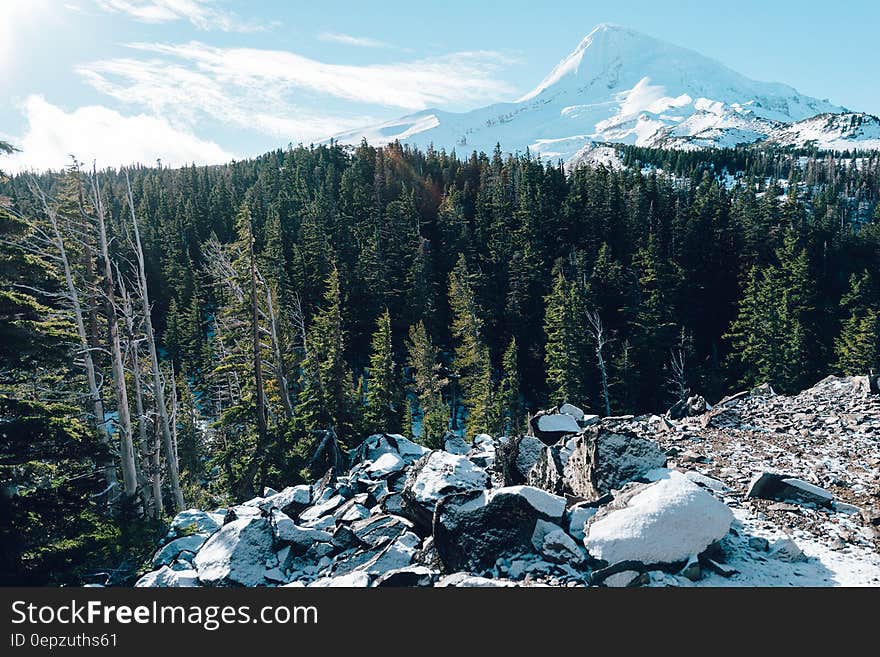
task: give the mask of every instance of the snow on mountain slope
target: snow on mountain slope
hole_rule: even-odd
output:
[[[768,142],[800,147],[813,145],[821,149],[834,150],[846,150],[859,149],[863,150],[880,149],[880,118],[866,113],[845,113],[843,114],[823,114],[808,118],[794,124],[780,126],[769,135]]]
[[[376,145],[396,140],[424,147],[490,152],[498,142],[507,151],[530,151],[550,160],[576,161],[598,141],[684,149],[728,146],[759,141],[776,134],[780,143],[807,141],[813,132],[821,143],[850,142],[880,134],[873,116],[862,120],[862,132],[854,132],[844,120],[827,129],[821,121],[787,132],[780,129],[820,115],[834,115],[849,111],[828,101],[809,97],[784,84],[754,81],[701,54],[615,25],[603,24],[594,29],[537,87],[514,102],[495,104],[461,114],[429,109],[386,123],[337,135],[334,139],[342,143],[358,143],[363,138]]]

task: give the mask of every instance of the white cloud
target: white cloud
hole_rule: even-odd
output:
[[[51,0],[18,0],[13,2],[5,3],[0,2],[3,6],[0,10],[0,62],[0,73],[14,65],[20,62],[20,49],[35,32],[45,25],[46,16],[52,12]],[[1,88],[4,81],[0,80]]]
[[[367,37],[359,37],[341,33],[323,32],[317,36],[319,41],[338,43],[351,46],[371,48],[395,48],[392,44]]]
[[[392,64],[370,65],[328,64],[285,51],[244,48],[218,48],[195,41],[179,45],[136,43],[129,47],[161,56],[147,59],[123,58],[94,62],[76,69],[93,88],[121,101],[140,105],[175,122],[194,123],[202,113],[222,121],[303,142],[323,139],[342,131],[359,127],[374,120],[356,108],[349,108],[347,113],[333,112],[326,107],[329,99],[411,111],[433,107],[465,106],[496,101],[512,91],[507,84],[493,77],[508,61],[499,53],[487,51],[465,52]]]
[[[161,23],[187,19],[197,28],[201,30],[217,29],[228,32],[249,32],[265,30],[268,26],[253,22],[242,21],[235,14],[213,8],[214,0],[95,0],[98,7],[106,11],[125,14],[138,21],[146,23]],[[278,25],[274,23],[268,27]]]
[[[163,119],[146,115],[124,116],[115,111],[102,106],[81,107],[69,113],[45,100],[42,96],[32,95],[25,101],[23,109],[29,123],[25,135],[19,140],[13,140],[21,152],[0,158],[0,168],[8,171],[60,169],[70,164],[70,154],[89,165],[94,159],[99,167],[118,166],[136,163],[152,165],[159,159],[171,166],[182,166],[193,162],[201,164],[222,163],[235,157],[215,143],[201,139],[190,133],[176,128]]]

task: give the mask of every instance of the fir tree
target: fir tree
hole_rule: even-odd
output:
[[[880,312],[874,300],[876,296],[872,289],[870,275],[865,271],[860,275],[852,274],[850,278],[850,289],[840,300],[841,311],[849,314],[843,321],[840,333],[835,342],[836,365],[839,371],[847,375],[859,375],[880,367]]]
[[[408,353],[408,366],[412,380],[411,387],[414,397],[417,402],[421,416],[421,426],[420,441],[427,446],[434,448],[440,448],[449,423],[449,412],[441,394],[448,382],[442,375],[442,368],[439,351],[432,342],[423,321],[411,326],[406,346]]]
[[[372,350],[367,381],[366,405],[364,412],[364,423],[367,433],[400,433],[402,403],[398,369],[393,357],[390,313],[386,310],[378,319],[376,329],[372,337]]]
[[[498,426],[495,408],[490,354],[484,340],[482,320],[479,316],[467,266],[462,254],[450,276],[449,299],[452,315],[452,334],[455,342],[454,355],[454,365],[459,376],[459,383],[462,394],[462,402],[467,409],[466,434],[469,439],[478,433],[490,432]]]

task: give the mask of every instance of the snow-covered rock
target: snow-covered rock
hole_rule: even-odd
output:
[[[243,518],[226,524],[208,539],[198,552],[193,562],[200,581],[204,584],[219,586],[234,585],[253,586],[263,584],[266,563],[272,555],[273,539],[272,529],[268,520],[264,518]]]
[[[324,501],[318,503],[308,508],[301,513],[299,518],[302,522],[306,523],[317,520],[331,513],[337,508],[342,505],[345,500],[341,495],[336,494]]]
[[[200,585],[198,575],[196,571],[191,569],[187,570],[174,570],[165,565],[160,568],[147,573],[137,580],[134,587],[196,587]]]
[[[446,496],[437,504],[433,525],[434,546],[447,571],[467,569],[478,572],[491,567],[500,556],[528,553],[535,549],[532,540],[538,520],[561,519],[565,509],[565,499],[525,485],[497,489],[473,491]]]
[[[659,564],[680,562],[700,553],[727,534],[733,519],[731,510],[712,495],[677,472],[671,472],[669,477],[647,485],[634,485],[627,495],[623,495],[588,521],[584,544],[591,556],[612,564],[624,561],[634,561],[646,564]]]
[[[746,497],[758,498],[814,504],[821,506],[831,506],[834,500],[833,494],[826,490],[801,479],[777,473],[765,472],[756,475],[750,482]]]
[[[194,553],[205,543],[208,537],[206,534],[192,534],[194,535],[185,536],[171,541],[158,550],[154,555],[152,561],[153,568],[159,568],[165,565],[170,565],[181,553],[186,551]]]
[[[480,468],[464,456],[451,454],[444,451],[436,450],[429,453],[411,467],[402,495],[412,516],[407,516],[425,527],[429,527],[433,516],[435,505],[443,496],[458,492],[484,489],[490,485],[490,478],[484,469]]]
[[[366,439],[354,451],[354,461],[361,461],[370,460],[375,462],[382,454],[393,453],[400,457],[406,464],[410,464],[417,460],[431,450],[415,443],[399,434],[374,434]]]
[[[565,414],[572,416],[575,420],[579,421],[584,419],[585,415],[584,411],[580,408],[572,404],[568,403],[563,403],[559,408],[559,412]]]
[[[425,566],[416,565],[396,569],[388,571],[377,577],[373,584],[374,587],[421,587],[432,586],[439,575],[438,571],[432,569]]]
[[[582,548],[564,531],[559,526],[538,518],[531,540],[535,550],[551,562],[576,565],[581,564],[585,558],[585,554]]]
[[[496,579],[479,576],[475,576],[465,572],[458,572],[442,577],[435,585],[435,587],[479,587],[483,588],[510,587],[516,586],[515,582],[507,580]]]
[[[321,587],[361,588],[370,586],[370,575],[364,572],[356,571],[344,575],[325,577],[320,578],[308,584],[308,587],[323,588]]]
[[[288,487],[273,495],[265,496],[258,506],[262,511],[267,512],[273,509],[277,509],[292,518],[298,516],[300,512],[310,505],[312,501],[312,496],[311,486],[307,485],[297,485]]]
[[[224,514],[220,513],[211,513],[196,509],[188,509],[177,514],[171,522],[168,537],[180,537],[187,533],[205,533],[209,534],[215,532],[223,525],[224,519]]]
[[[450,453],[460,455],[464,455],[468,453],[470,449],[470,447],[461,436],[454,434],[448,434],[444,440],[444,450]]]
[[[366,468],[366,472],[371,478],[376,479],[383,478],[400,471],[404,468],[405,464],[403,459],[397,454],[393,452],[386,452],[380,456]]]
[[[294,548],[304,551],[317,542],[331,543],[334,536],[330,533],[322,530],[310,528],[300,527],[290,518],[282,514],[274,516],[274,526],[275,538],[277,542],[294,546]]]

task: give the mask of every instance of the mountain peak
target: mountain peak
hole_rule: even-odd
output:
[[[799,93],[788,85],[753,80],[700,53],[613,23],[600,23],[530,92],[512,103],[498,103],[459,114],[432,109],[337,136],[342,143],[357,143],[364,137],[377,144],[399,139],[414,144],[490,152],[498,142],[511,151],[528,149],[548,160],[574,161],[598,143],[608,142],[689,149],[752,143],[778,136],[783,126],[793,126],[793,133],[779,136],[787,143],[802,140],[849,145],[875,137],[879,131],[870,120],[853,127],[850,117],[801,124],[797,123],[818,115],[838,115],[846,109]]]
[[[656,50],[657,46],[666,47],[674,47],[652,37],[623,26],[606,22],[598,25],[582,39],[574,50],[557,64],[547,77],[530,92],[517,100],[518,103],[533,99],[544,91],[570,76],[578,76],[585,57],[588,57],[591,71],[599,72],[619,62],[628,55]]]

